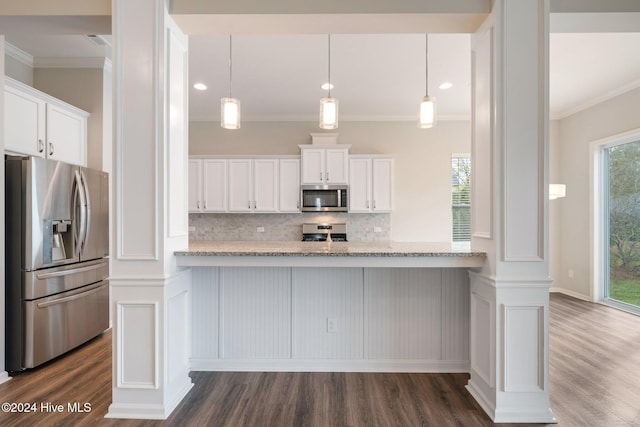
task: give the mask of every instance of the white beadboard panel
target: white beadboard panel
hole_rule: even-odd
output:
[[[469,311],[470,307],[469,302],[469,275],[467,269],[442,269],[442,276],[443,283],[442,290],[442,360],[469,360],[469,332],[470,316]]]
[[[217,359],[219,355],[218,339],[219,335],[219,268],[206,267],[202,268],[192,268],[191,318],[192,335],[191,354],[191,358],[210,358]]]
[[[504,391],[509,392],[540,392],[544,390],[544,306],[515,306],[503,305],[503,314],[505,318],[504,347],[505,370],[504,375]]]
[[[117,337],[116,387],[121,388],[146,389],[158,389],[158,371],[160,352],[158,346],[158,303],[153,301],[148,302],[134,301],[129,302],[119,301],[117,305],[117,323],[119,330]]]
[[[365,340],[365,357],[369,359],[416,359],[439,360],[441,356],[441,305],[442,269],[435,268],[431,269],[406,268],[398,269],[376,269],[366,268],[365,273],[365,321],[367,325]]]
[[[363,355],[363,268],[339,268],[335,269],[319,268],[293,268],[292,273],[293,295],[293,352],[293,358],[342,359],[361,359]],[[328,318],[336,321],[336,332],[328,332]]]
[[[244,268],[226,267],[220,270],[221,296],[220,357],[225,358],[252,359],[250,358],[291,358],[291,269],[272,267]]]

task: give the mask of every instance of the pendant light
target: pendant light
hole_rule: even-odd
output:
[[[240,100],[232,97],[232,36],[229,34],[229,98],[221,98],[221,127],[227,129],[240,129]]]
[[[331,97],[331,87],[332,89],[331,80],[331,36],[329,33],[328,38],[328,96],[320,100],[319,127],[323,129],[334,129],[338,128],[338,100]]]
[[[422,99],[419,107],[418,118],[418,128],[432,128],[436,123],[436,98],[428,95],[428,33],[425,36],[425,45],[426,43],[425,56],[425,95]]]

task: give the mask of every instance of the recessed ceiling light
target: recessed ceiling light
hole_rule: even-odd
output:
[[[205,84],[201,83],[196,83],[192,86],[197,90],[198,90],[202,91],[207,90],[207,86]]]
[[[334,89],[334,85],[330,83],[325,83],[320,87],[324,90]]]
[[[454,85],[450,82],[445,82],[439,85],[439,89],[445,90],[450,88]]]

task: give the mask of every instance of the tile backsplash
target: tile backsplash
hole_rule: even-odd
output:
[[[190,240],[230,240],[289,241],[299,241],[302,237],[302,223],[347,223],[348,241],[387,241],[391,239],[390,214],[382,214],[314,213],[302,213],[244,214],[236,213],[232,214],[220,213],[204,214],[189,214]],[[258,229],[265,230],[258,233]]]

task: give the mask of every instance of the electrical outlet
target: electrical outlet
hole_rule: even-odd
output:
[[[574,271],[571,269],[569,269],[568,272],[568,277],[572,279],[574,276]]]
[[[265,227],[257,227],[257,232],[260,233],[264,233],[265,231]]]
[[[196,231],[196,227],[194,226],[189,226],[188,229],[189,232],[194,232]]]
[[[374,226],[373,230],[375,234],[376,233],[380,233],[382,232],[382,228],[377,226]]]
[[[337,320],[338,319],[329,317],[328,319],[327,317],[327,332],[330,333],[337,333],[337,327],[338,329]]]

